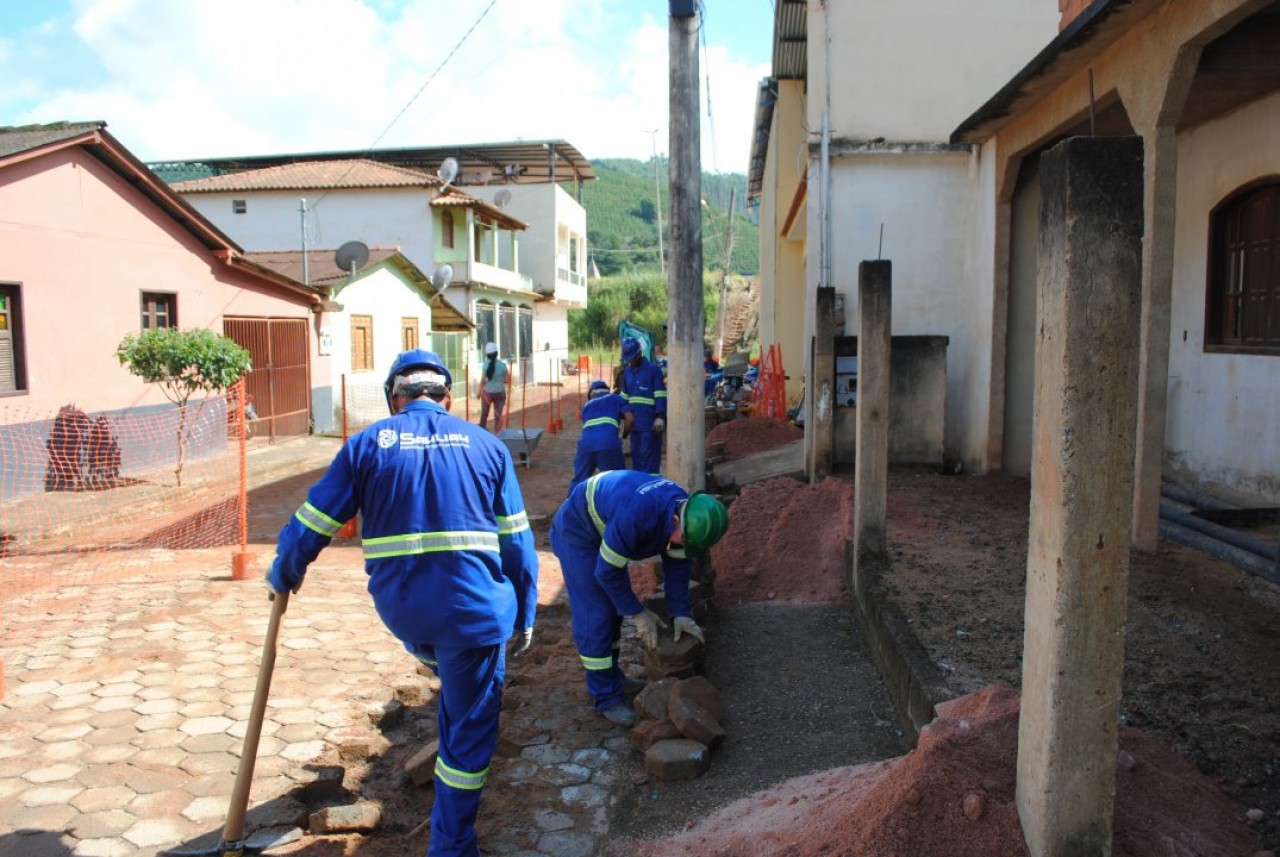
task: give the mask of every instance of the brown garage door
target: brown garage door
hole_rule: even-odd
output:
[[[274,440],[308,434],[310,427],[310,382],[307,320],[282,318],[249,318],[227,317],[224,321],[224,334],[251,353],[253,369],[246,378],[246,385],[259,419],[250,425],[254,435]]]

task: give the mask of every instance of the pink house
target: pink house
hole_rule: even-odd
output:
[[[328,358],[317,356],[317,320],[324,307],[321,294],[244,258],[242,250],[187,203],[106,131],[103,122],[0,128],[0,425],[46,418],[71,402],[85,411],[129,411],[167,405],[160,391],[122,368],[114,354],[124,335],[155,326],[212,329],[232,337],[255,356],[250,388],[264,427],[274,434],[302,434],[309,428],[312,372],[328,377]]]

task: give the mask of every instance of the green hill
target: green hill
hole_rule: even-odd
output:
[[[599,179],[583,184],[581,200],[587,214],[589,251],[602,275],[658,268],[658,220],[662,222],[664,255],[669,237],[669,196],[666,159],[658,161],[656,180],[654,162],[629,159],[600,159],[592,164]],[[742,174],[704,174],[702,178],[702,197],[705,202],[702,227],[704,268],[719,270],[724,262],[730,188],[736,186],[733,250],[729,266],[730,273],[755,273],[758,268],[758,228],[745,206],[746,177]]]

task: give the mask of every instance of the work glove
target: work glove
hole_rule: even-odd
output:
[[[674,626],[674,640],[678,642],[683,633],[687,633],[701,642],[705,643],[705,631],[690,617],[681,616],[674,618],[673,622]]]
[[[284,594],[287,590],[277,586],[272,579],[272,573],[275,567],[269,567],[263,574],[262,579],[267,590],[269,600],[272,600],[278,594]],[[302,581],[300,580],[290,591],[293,593],[297,593],[301,587]]]
[[[653,649],[657,647],[658,641],[658,627],[664,628],[668,626],[654,613],[647,609],[639,613],[626,617],[626,621],[630,623],[636,630],[642,642],[646,649]]]
[[[652,433],[659,434],[663,432],[665,428],[665,420],[660,416],[654,419],[652,426]]]
[[[514,658],[521,656],[531,648],[533,640],[533,626],[517,632],[511,637],[511,645],[509,653],[509,657]]]

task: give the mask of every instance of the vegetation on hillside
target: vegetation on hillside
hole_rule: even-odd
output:
[[[569,338],[572,349],[581,351],[606,347],[611,349],[618,345],[618,325],[624,319],[651,332],[657,347],[665,349],[667,338],[667,281],[660,272],[655,270],[629,272],[591,280],[589,303],[586,308],[569,312]],[[720,275],[709,271],[703,275],[703,298],[708,344],[714,339],[713,328],[719,303]]]
[[[589,251],[601,275],[657,270],[659,266],[658,228],[661,220],[664,258],[669,240],[669,204],[667,160],[658,160],[656,182],[654,162],[631,159],[602,159],[592,162],[598,180],[582,184],[581,200],[587,214]],[[733,246],[729,269],[732,273],[754,273],[758,267],[758,230],[745,205],[746,176],[739,174],[704,174],[702,178],[703,220],[702,226],[704,266],[716,269],[723,268],[727,235],[730,188],[736,187]]]

